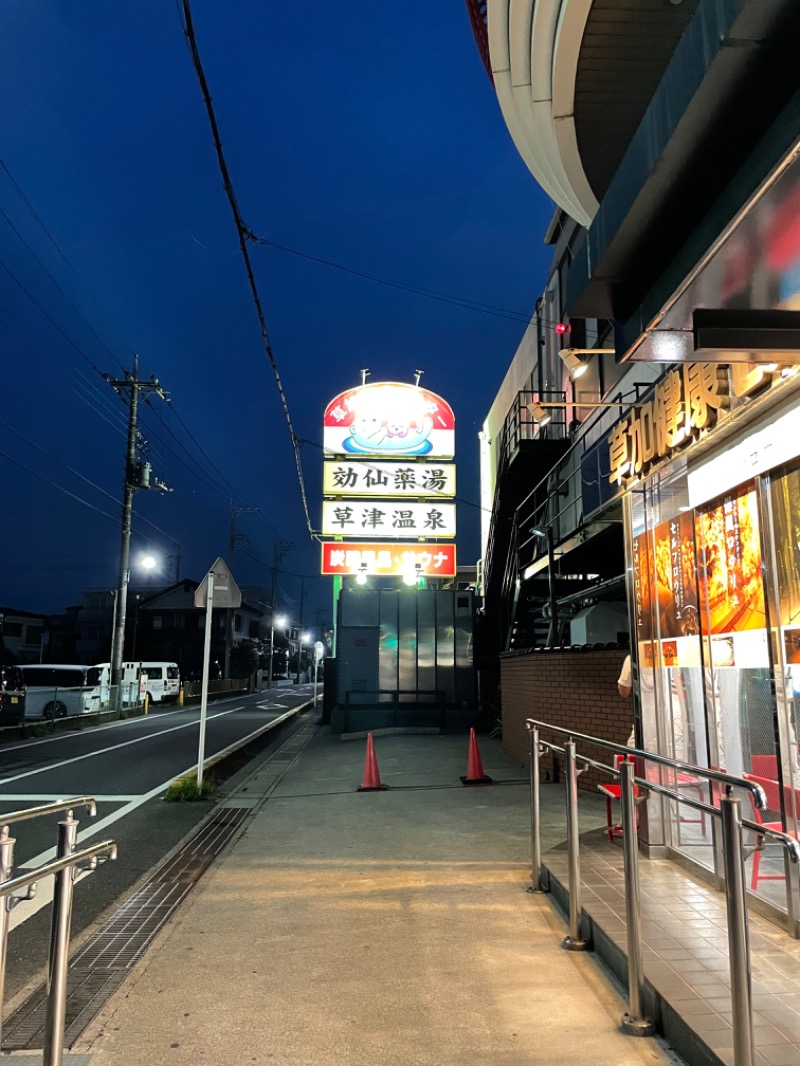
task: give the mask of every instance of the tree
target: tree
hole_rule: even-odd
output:
[[[255,642],[246,640],[235,644],[231,650],[230,663],[230,674],[232,678],[250,678],[257,670],[259,666],[259,649]]]

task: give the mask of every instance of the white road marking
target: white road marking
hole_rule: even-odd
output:
[[[82,729],[57,734],[46,738],[32,739],[8,746],[0,744],[0,758],[6,752],[45,744],[56,741],[82,737],[87,735]],[[140,722],[144,724],[151,720],[149,715],[140,715],[133,718],[116,721],[92,728],[91,735],[110,729],[118,728],[133,725]],[[164,712],[160,711],[151,713],[161,719],[177,714],[200,710],[199,706],[191,705]],[[213,701],[213,707],[242,698],[241,693],[227,698]],[[29,724],[40,724],[46,720],[29,719],[25,720]],[[90,720],[92,716],[86,715],[84,720]]]
[[[119,750],[130,745],[141,743],[173,732],[189,728],[195,728],[199,726],[199,718],[198,720],[171,727],[169,729],[148,733],[142,736],[114,745],[86,753],[32,770],[8,777],[0,778],[0,786],[25,778],[41,774],[57,768],[113,751]],[[242,707],[235,707],[214,715],[208,715],[207,721],[228,715],[242,709]]]
[[[21,793],[0,793],[0,801],[29,802],[37,801],[46,802],[60,802],[69,798],[69,794]],[[105,802],[124,803],[137,799],[139,794],[115,795],[95,795],[91,797],[98,803]],[[2,814],[0,815],[0,825],[3,825]]]
[[[166,790],[171,783],[178,778],[196,770],[196,762],[184,770],[172,775],[169,779],[96,822],[92,822],[80,835],[79,846],[87,839],[95,835]],[[45,882],[37,883],[37,893],[32,901],[21,904],[14,908],[9,917],[9,930],[16,928],[53,901],[54,878],[48,877]],[[22,864],[23,869],[32,869],[41,865],[56,857],[56,848],[52,847]],[[261,732],[261,727],[240,739],[244,740]],[[75,880],[80,880],[91,875],[92,871],[86,871]],[[287,708],[287,715],[296,708]],[[210,761],[216,756],[209,756]]]

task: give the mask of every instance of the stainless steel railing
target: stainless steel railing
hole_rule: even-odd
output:
[[[756,810],[768,806],[764,792],[758,783],[717,770],[697,766],[532,719],[526,719],[529,736],[531,812],[531,892],[545,891],[541,883],[540,756],[544,751],[557,751],[565,756],[569,909],[569,931],[562,944],[570,950],[583,950],[589,945],[581,936],[580,867],[577,779],[589,765],[620,779],[628,961],[629,1010],[622,1018],[622,1030],[631,1035],[653,1035],[654,1023],[643,1015],[644,980],[641,949],[638,850],[635,807],[652,791],[721,820],[728,931],[734,1062],[735,1066],[753,1066],[755,1060],[747,910],[744,865],[743,827],[756,833],[757,848],[767,836],[783,844],[794,863],[800,863],[800,845],[794,837],[742,817],[740,800],[733,792],[734,787],[750,792]],[[675,790],[636,776],[634,759],[639,759],[724,786],[718,807],[689,798]],[[624,756],[619,766],[612,767],[576,752],[579,740]],[[566,737],[563,747],[540,738],[543,729]]]
[[[79,797],[0,815],[0,1044],[2,1040],[3,1011],[9,918],[14,906],[35,897],[38,882],[51,875],[55,878],[48,970],[47,1001],[43,1066],[61,1066],[63,1060],[67,989],[67,974],[74,882],[80,872],[96,868],[99,861],[117,858],[117,845],[112,839],[101,842],[76,852],[78,820],[73,817],[73,810],[84,806],[90,816],[96,815],[96,804],[92,797]],[[66,810],[66,818],[58,823],[59,829],[55,859],[38,868],[12,877],[15,839],[10,836],[9,827],[13,824]]]

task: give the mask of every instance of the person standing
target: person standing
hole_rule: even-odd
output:
[[[630,697],[632,690],[632,667],[630,653],[624,659],[619,678],[617,683],[618,687],[619,695],[625,698]],[[633,725],[626,745],[633,748],[636,746],[635,739],[635,729]]]

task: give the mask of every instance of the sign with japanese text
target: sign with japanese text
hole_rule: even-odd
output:
[[[420,463],[386,462],[357,459],[352,461],[325,462],[323,474],[323,494],[327,496],[351,495],[381,497],[453,497],[456,491],[455,465],[446,463]]]
[[[719,415],[731,406],[727,369],[714,363],[689,363],[678,369],[672,369],[658,382],[650,400],[635,407],[616,423],[608,437],[610,481],[621,485],[624,480],[644,473],[653,462],[664,457],[699,433],[713,426]]]
[[[432,537],[454,537],[456,530],[456,509],[453,503],[425,502],[386,502],[378,503],[346,499],[323,502],[322,535],[345,536],[407,538]]]
[[[420,566],[419,575],[429,577],[456,577],[456,549],[454,544],[402,543],[391,544],[322,542],[322,575],[355,575],[364,567],[369,574],[392,576],[403,576]]]
[[[429,456],[437,458],[454,458],[455,422],[453,411],[447,402],[434,393],[414,385],[392,382],[363,385],[340,393],[327,406],[324,418],[323,443],[326,456],[370,455],[378,457]]]

